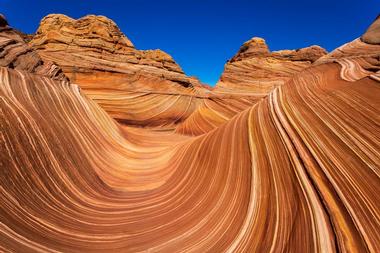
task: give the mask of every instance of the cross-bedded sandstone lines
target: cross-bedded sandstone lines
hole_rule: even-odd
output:
[[[82,96],[75,86],[5,69],[1,69],[2,93],[2,156],[1,197],[2,247],[15,250],[102,251],[106,250],[137,251],[149,249],[160,251],[223,251],[229,249],[239,251],[281,251],[326,252],[346,249],[350,252],[377,251],[379,238],[378,190],[379,184],[379,150],[378,125],[379,105],[376,95],[379,91],[378,83],[368,77],[354,83],[338,79],[341,67],[328,63],[305,72],[255,105],[209,133],[198,137],[178,137],[172,133],[140,132],[144,130],[121,129],[95,104]]]
[[[98,80],[107,79],[106,75],[76,79],[79,85],[65,80],[57,80],[28,69],[0,67],[0,251],[9,252],[380,252],[380,96],[379,65],[380,46],[356,40],[339,49],[339,56],[333,52],[301,71],[294,74],[266,95],[258,93],[256,87],[227,87],[209,90],[203,87],[178,87],[164,79],[161,84],[171,90],[157,88],[156,77],[145,84],[141,82],[128,88],[125,82],[118,79],[108,87]]]
[[[327,53],[324,49],[318,46],[312,46],[295,50],[283,50],[271,52],[266,44],[265,40],[261,38],[255,37],[243,44],[236,55],[226,63],[224,71],[219,81],[216,86],[216,90],[231,92],[231,90],[241,90],[241,92],[248,92],[253,93],[258,96],[264,96],[277,87],[282,85],[295,74],[308,67],[318,59]]]

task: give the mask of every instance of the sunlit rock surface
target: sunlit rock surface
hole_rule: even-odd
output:
[[[186,76],[180,67],[171,56],[160,50],[137,50],[132,43],[119,29],[113,21],[103,16],[89,15],[76,20],[61,14],[52,14],[43,18],[35,35],[29,44],[36,50],[43,59],[55,62],[61,67],[71,82],[80,85],[86,95],[98,103],[114,118],[120,122],[142,126],[171,126],[182,120],[190,114],[196,105],[188,96],[201,95],[209,91],[195,78]],[[172,107],[170,112],[165,112],[170,104],[179,100],[177,108]],[[146,104],[147,100],[158,109],[153,110]],[[168,94],[165,96],[158,95],[162,93]],[[171,96],[174,92],[178,96]],[[178,94],[185,95],[179,98]]]
[[[283,50],[271,52],[266,44],[265,40],[261,38],[255,37],[242,45],[237,54],[226,63],[224,71],[215,89],[226,92],[231,92],[231,90],[238,90],[254,92],[258,95],[266,95],[275,88],[282,85],[291,78],[293,74],[297,73],[308,67],[319,58],[327,53],[324,49],[318,46],[312,46],[295,50]]]
[[[375,20],[373,23],[361,37],[361,38],[365,43],[372,44],[380,44],[380,14]]]
[[[0,251],[10,252],[380,252],[380,79],[378,74],[380,46],[357,39],[316,61],[307,48],[305,56],[293,51],[268,52],[259,40],[260,51],[279,61],[296,57],[307,60],[294,61],[302,65],[284,79],[281,72],[278,84],[258,90],[254,83],[222,83],[213,92],[201,86],[188,87],[164,80],[170,91],[161,91],[159,82],[144,83],[134,86],[127,78],[120,89],[107,89],[106,82],[102,82],[112,71],[97,74],[90,66],[81,48],[55,50],[46,44],[36,45],[44,39],[37,34],[32,43],[44,61],[58,59],[55,53],[64,55],[70,63],[66,65],[64,58],[57,62],[71,82],[28,68],[17,69],[4,63],[0,69],[0,168]],[[78,72],[69,72],[70,65],[77,66],[71,57],[83,57],[83,62],[78,62]],[[129,40],[121,36],[124,50],[135,50]],[[103,69],[107,64],[92,56],[89,60]],[[252,80],[262,78],[253,66],[245,71],[252,72]],[[95,55],[113,58],[113,53],[100,51]],[[238,54],[256,58],[255,52],[249,50]],[[2,30],[0,34],[1,42],[10,36]],[[118,113],[129,116],[120,120]],[[81,77],[73,80],[74,73]]]

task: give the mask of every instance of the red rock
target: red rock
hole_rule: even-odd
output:
[[[257,37],[253,37],[253,38],[243,44],[240,48],[238,52],[230,61],[231,62],[237,61],[250,58],[252,57],[261,56],[268,56],[270,53],[269,49],[264,39]]]
[[[370,44],[380,44],[380,14],[371,25],[368,29],[362,36],[361,38],[363,42]]]
[[[324,49],[318,46],[313,46],[295,50],[284,50],[271,52],[266,44],[264,39],[255,37],[244,43],[236,55],[229,60],[226,65],[223,73],[216,87],[215,91],[230,90],[241,90],[253,92],[259,96],[264,96],[277,87],[282,85],[291,78],[292,75],[308,67],[319,58],[327,53]]]
[[[181,86],[190,87],[199,86],[199,81],[193,78],[187,77],[179,66],[170,55],[160,50],[139,50],[135,49],[132,43],[119,29],[113,21],[103,16],[88,15],[77,20],[58,14],[52,14],[43,18],[37,31],[30,43],[31,46],[38,51],[42,58],[52,60],[58,63],[71,80],[80,84],[80,81],[73,79],[80,78],[81,74],[94,73],[98,75],[113,73],[119,73],[123,75],[123,79],[128,79],[135,82],[138,76],[150,78],[164,79],[171,83],[169,86],[173,86],[177,85]],[[141,82],[145,89],[150,87]]]
[[[245,56],[231,63],[240,77],[249,79],[249,73],[261,75],[261,80],[285,77],[281,69],[290,70],[291,63],[308,62],[307,71],[293,71],[287,82],[266,94],[259,96],[256,89],[241,90],[237,83],[222,89],[205,93],[162,80],[171,91],[161,91],[154,74],[144,73],[139,86],[129,82],[114,84],[109,92],[102,79],[121,81],[124,72],[97,73],[87,64],[82,65],[89,86],[99,83],[98,101],[83,94],[76,84],[47,77],[46,73],[27,68],[15,69],[9,64],[0,69],[0,251],[9,252],[306,252],[380,252],[380,102],[379,45],[369,44],[358,39],[343,46],[313,63],[316,48],[306,50],[263,53],[262,43],[259,55],[251,49],[239,53]],[[148,124],[176,122],[170,131],[161,127],[157,129],[137,128],[129,124],[120,124],[111,118],[117,100],[121,100],[118,113],[125,113],[126,120]],[[253,67],[256,60],[266,63],[267,76]],[[9,27],[0,31],[0,38],[14,36]],[[15,39],[16,48],[26,48],[19,36]],[[101,57],[93,63],[102,68],[106,66]],[[9,47],[5,46],[6,55],[15,55]],[[88,60],[88,55],[83,53],[75,46],[83,59]],[[150,92],[142,92],[141,87],[150,87]],[[23,54],[34,52],[29,47]],[[125,87],[137,88],[128,92]]]
[[[13,68],[19,70],[24,70],[29,72],[38,74],[54,78],[55,79],[64,80],[68,79],[64,75],[61,69],[55,64],[51,61],[46,60],[42,60],[40,56],[29,46],[26,43],[20,32],[8,26],[8,23],[3,15],[0,14],[0,66],[3,67]]]
[[[163,126],[172,126],[184,120],[194,109],[198,102],[190,97],[202,95],[208,92],[207,87],[203,86],[196,78],[186,76],[180,67],[171,56],[161,50],[137,50],[132,43],[119,29],[113,21],[103,16],[90,15],[76,20],[63,15],[53,14],[43,18],[35,35],[29,44],[36,50],[43,59],[56,62],[72,82],[78,84],[86,95],[98,103],[117,120],[124,123],[146,127]],[[180,110],[184,109],[181,105],[173,106],[170,113],[160,114],[166,107],[167,98],[180,101],[184,100],[182,104],[188,109],[183,114]],[[148,112],[134,105],[145,105],[146,97],[151,97],[158,107]],[[126,103],[128,98],[136,98],[135,102]],[[172,93],[185,95],[179,99]],[[164,95],[157,97],[157,92]]]

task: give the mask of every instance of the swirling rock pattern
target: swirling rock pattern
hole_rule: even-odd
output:
[[[291,76],[287,82],[275,88],[266,95],[257,95],[256,87],[244,94],[239,88],[229,95],[227,89],[196,94],[185,93],[161,94],[159,90],[140,95],[149,101],[138,107],[146,113],[156,108],[157,101],[166,101],[167,111],[175,104],[184,104],[177,111],[188,115],[170,130],[132,127],[135,124],[121,124],[114,120],[106,110],[83,92],[78,85],[62,80],[56,80],[32,71],[0,67],[0,168],[0,250],[9,252],[380,252],[380,246],[380,85],[378,73],[380,46],[356,41],[350,43],[345,56],[317,63]],[[198,101],[193,110],[186,109],[191,104],[188,100]],[[135,101],[131,95],[124,103]],[[146,116],[153,122],[160,119]]]
[[[170,126],[182,121],[196,104],[188,101],[191,96],[207,93],[208,89],[195,78],[186,76],[180,67],[171,56],[160,50],[137,50],[132,43],[119,29],[113,21],[103,16],[89,15],[76,20],[61,14],[52,14],[43,18],[35,35],[29,44],[43,59],[57,63],[72,82],[78,84],[89,97],[97,102],[112,116],[120,122],[144,126]],[[170,97],[172,93],[185,95],[177,104],[178,110],[173,108],[171,113],[162,114],[170,104],[178,100],[178,96]],[[156,104],[158,109],[147,114],[145,110],[137,108],[134,105],[140,105],[149,108],[145,103],[148,99],[151,104]],[[188,111],[182,115],[184,109],[182,105],[188,104]],[[156,93],[167,93],[167,96],[161,96]],[[130,106],[124,101],[130,101]]]

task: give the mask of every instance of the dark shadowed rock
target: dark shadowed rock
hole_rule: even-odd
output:
[[[22,70],[33,73],[53,78],[54,79],[65,80],[67,79],[60,68],[51,61],[41,59],[37,52],[30,47],[26,42],[26,35],[16,30],[9,26],[4,16],[0,14],[0,67],[5,67],[13,69]]]
[[[8,26],[8,23],[4,15],[2,14],[0,14],[0,27],[4,27]]]

